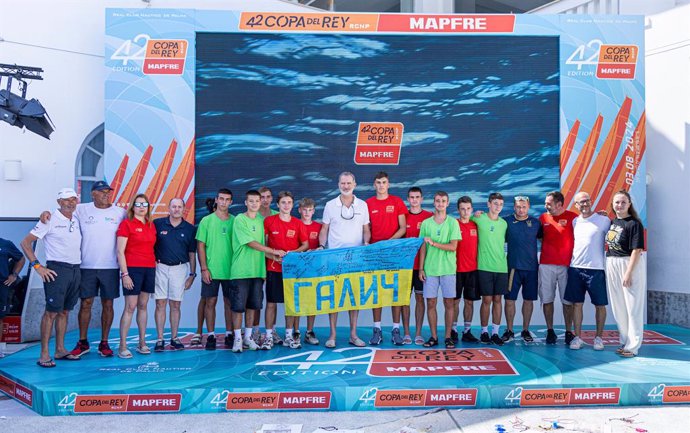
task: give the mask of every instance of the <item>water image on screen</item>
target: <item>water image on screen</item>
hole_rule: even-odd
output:
[[[297,200],[309,196],[317,202],[317,219],[326,201],[336,196],[338,173],[351,170],[357,177],[356,196],[365,199],[374,195],[373,182],[375,173],[382,170],[390,174],[391,193],[405,198],[409,187],[417,185],[424,190],[425,207],[430,209],[434,191],[443,190],[450,194],[452,212],[459,197],[468,194],[482,210],[490,192],[499,191],[506,197],[506,212],[511,212],[513,195],[529,195],[533,203],[542,203],[546,192],[559,188],[559,57],[557,37],[494,36],[460,36],[296,34],[198,33],[196,40],[196,221],[207,213],[203,203],[221,187],[232,189],[235,198],[231,213],[244,212],[244,192],[264,185],[273,189],[274,198],[281,189],[293,192]],[[359,122],[399,122],[405,125],[399,165],[355,165],[354,156]],[[531,213],[538,214],[544,210],[534,204]]]

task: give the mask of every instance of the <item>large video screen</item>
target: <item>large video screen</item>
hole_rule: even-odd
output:
[[[290,190],[296,198],[311,197],[317,202],[317,219],[327,200],[337,195],[337,175],[344,170],[356,174],[358,197],[365,199],[373,195],[373,177],[378,170],[390,173],[391,193],[405,198],[408,187],[419,186],[424,190],[425,206],[430,209],[434,191],[448,191],[452,203],[464,194],[472,197],[478,209],[483,209],[489,192],[503,192],[510,212],[513,195],[527,195],[539,204],[548,191],[559,189],[559,39],[554,36],[366,35],[326,34],[196,33],[196,113],[195,186],[196,220],[207,213],[203,202],[223,186],[231,189],[236,197],[231,213],[243,212],[245,191],[263,186],[271,187],[275,196],[280,190]],[[404,127],[398,165],[359,165],[354,162],[359,122],[398,122]],[[534,205],[532,212],[537,214],[544,210]]]

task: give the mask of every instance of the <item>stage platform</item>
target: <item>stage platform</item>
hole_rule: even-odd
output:
[[[606,330],[606,350],[599,352],[592,350],[593,331],[588,329],[583,337],[588,344],[578,351],[567,349],[560,335],[558,345],[544,345],[545,329],[534,329],[535,343],[525,344],[519,339],[503,346],[466,344],[452,350],[441,348],[425,349],[420,346],[394,346],[389,342],[389,329],[384,329],[385,343],[377,347],[358,348],[347,345],[347,329],[340,329],[337,349],[306,345],[300,350],[278,347],[271,350],[236,354],[225,348],[221,337],[216,352],[198,348],[141,355],[135,352],[133,359],[103,358],[96,353],[97,341],[92,342],[91,352],[78,361],[57,361],[57,368],[47,369],[36,366],[40,348],[33,346],[0,360],[0,390],[43,415],[76,415],[86,413],[207,413],[246,410],[320,410],[355,411],[434,407],[495,408],[540,406],[625,405],[648,405],[672,403],[690,403],[690,329],[666,325],[649,325],[645,334],[645,342],[637,358],[625,359],[614,354],[618,339],[615,330]],[[72,348],[78,336],[75,330],[67,335],[68,348]],[[192,334],[185,329],[183,341],[188,346]],[[323,343],[327,329],[316,329]],[[118,341],[114,330],[111,343],[115,350]],[[368,337],[369,329],[362,329],[360,337]],[[135,336],[130,344],[131,350],[136,346]],[[89,336],[98,339],[97,331]]]

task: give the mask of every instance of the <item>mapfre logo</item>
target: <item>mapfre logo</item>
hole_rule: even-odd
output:
[[[354,162],[359,165],[397,165],[399,164],[404,127],[402,123],[398,122],[360,122],[359,125],[355,151]]]

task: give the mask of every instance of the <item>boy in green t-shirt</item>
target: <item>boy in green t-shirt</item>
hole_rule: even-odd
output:
[[[491,193],[487,202],[488,212],[472,218],[478,228],[478,272],[477,276],[480,296],[482,296],[482,302],[480,310],[480,318],[482,329],[480,343],[503,346],[503,341],[499,335],[502,312],[502,298],[508,289],[508,276],[507,261],[505,251],[505,240],[507,228],[507,222],[499,216],[503,208],[504,200],[500,193]],[[492,333],[489,337],[488,328],[489,314],[490,310],[492,317]]]
[[[246,212],[236,217],[233,225],[232,236],[233,253],[230,272],[232,276],[233,285],[230,292],[231,296],[232,319],[234,328],[233,352],[242,352],[243,348],[256,351],[260,346],[252,339],[252,329],[255,315],[260,313],[263,300],[263,285],[266,274],[265,254],[276,260],[280,260],[285,255],[285,251],[271,248],[265,245],[264,227],[264,219],[258,216],[261,194],[255,190],[251,190],[246,193],[245,205],[248,207]],[[243,340],[241,332],[243,313],[245,317],[245,334]]]
[[[455,348],[451,335],[454,307],[454,300],[456,293],[456,250],[461,234],[457,220],[448,216],[446,212],[449,202],[449,195],[442,190],[434,194],[434,215],[422,222],[419,237],[424,238],[424,242],[420,250],[420,264],[419,277],[424,283],[423,293],[426,300],[427,314],[432,336],[424,343],[424,347],[438,346],[437,323],[437,299],[439,288],[442,293],[445,311],[445,348]]]

